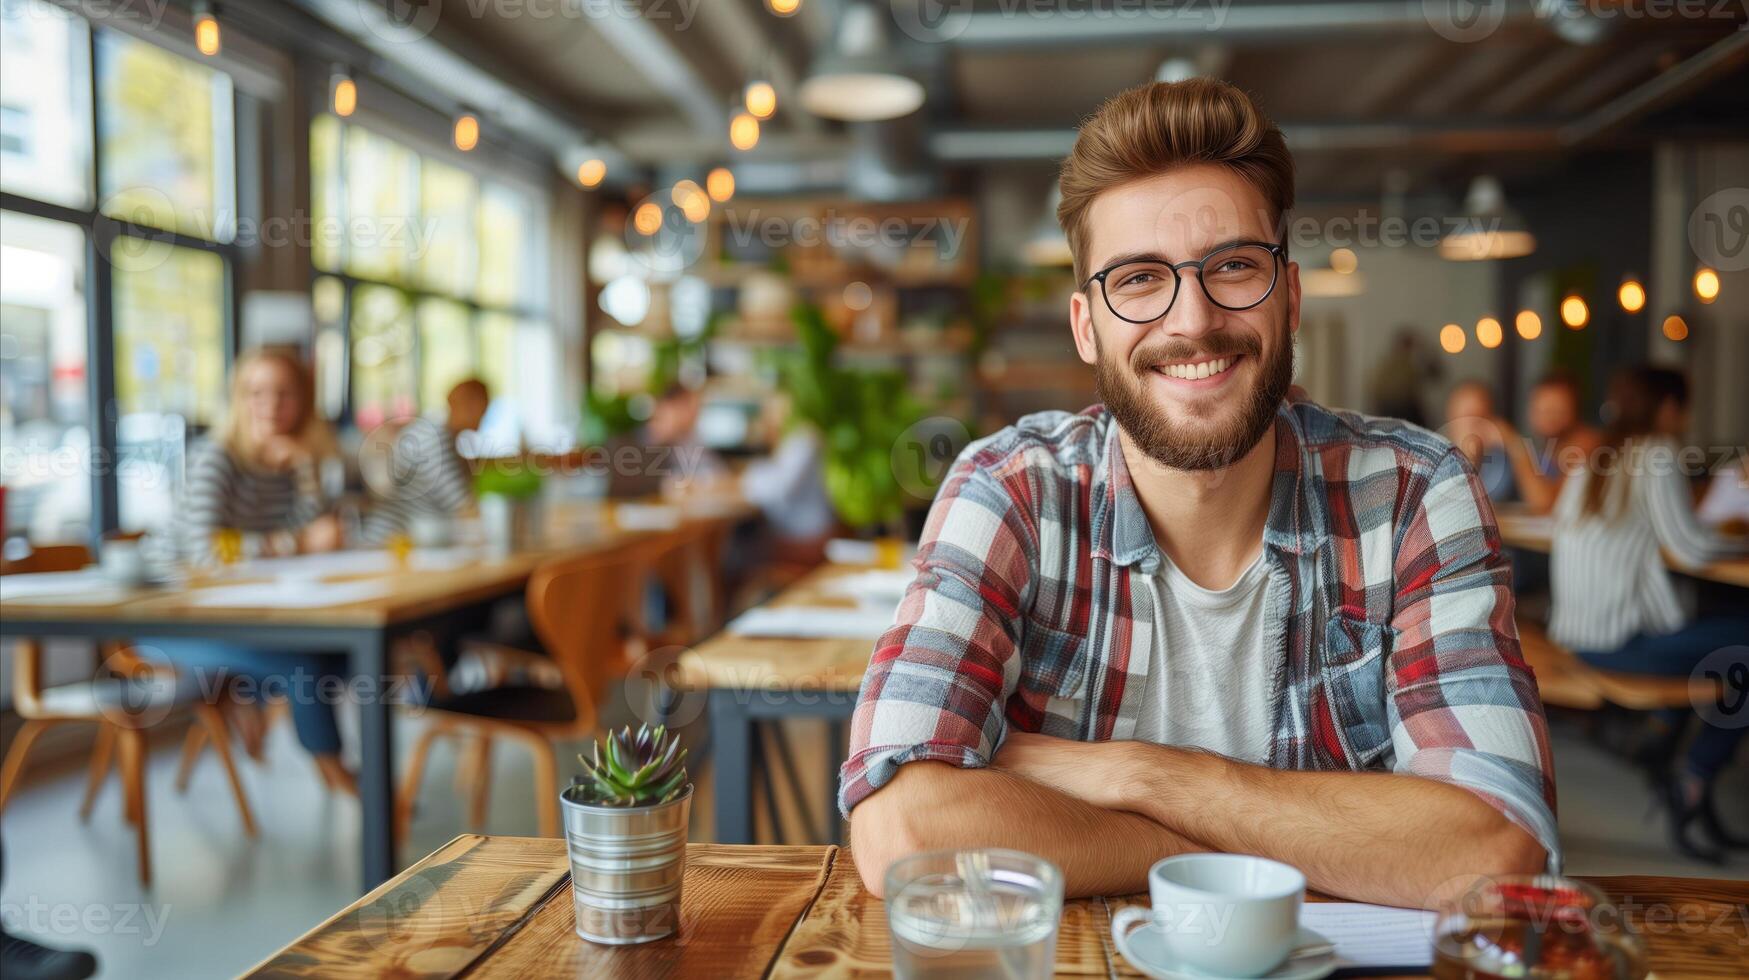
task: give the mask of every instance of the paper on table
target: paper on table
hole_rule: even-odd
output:
[[[61,572],[26,573],[0,576],[0,600],[11,600],[44,596],[61,596],[84,592],[96,588],[107,587],[112,584],[96,567],[77,571]]]
[[[1301,912],[1301,925],[1317,932],[1334,944],[1342,966],[1367,967],[1426,967],[1432,963],[1432,930],[1436,916],[1434,912],[1358,903],[1320,902],[1303,904]]]
[[[874,640],[892,624],[892,610],[851,609],[828,607],[787,606],[754,608],[729,623],[728,631],[743,636],[795,638],[865,638]]]
[[[283,580],[316,580],[345,575],[381,574],[400,570],[397,561],[388,550],[370,549],[280,557],[255,560],[240,567],[243,574],[275,576]],[[408,555],[407,568],[414,570],[443,571],[458,568],[479,560],[485,555],[483,549],[467,546],[442,548],[415,548]]]
[[[909,569],[897,570],[873,570],[836,577],[824,582],[823,589],[826,593],[886,603],[891,607],[901,601],[907,589],[916,577],[916,573]]]
[[[206,588],[191,593],[187,600],[191,605],[213,607],[276,608],[311,608],[343,605],[371,600],[389,593],[390,583],[378,580],[343,582],[323,582],[311,580],[295,582],[277,581],[239,584]]]

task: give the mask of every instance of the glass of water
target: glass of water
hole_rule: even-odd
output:
[[[885,874],[885,904],[892,940],[894,973],[901,980],[996,977],[1008,980],[1042,980],[1052,975],[1064,887],[1060,869],[1040,857],[1003,848],[927,852],[893,862]]]

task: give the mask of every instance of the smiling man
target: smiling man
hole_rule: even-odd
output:
[[[1078,286],[1069,303],[1075,351],[1096,371],[1103,407],[1034,415],[966,449],[940,488],[896,623],[876,644],[857,707],[840,792],[863,882],[878,895],[887,863],[910,852],[949,847],[1004,846],[1044,855],[1063,869],[1071,895],[1140,891],[1153,861],[1181,851],[1218,850],[1266,855],[1302,868],[1312,888],[1360,900],[1431,906],[1478,875],[1538,871],[1558,864],[1546,719],[1515,633],[1509,577],[1491,510],[1472,468],[1446,440],[1405,423],[1322,408],[1290,391],[1302,289],[1281,237],[1293,196],[1293,163],[1280,134],[1243,92],[1213,80],[1141,86],[1113,98],[1085,123],[1062,170],[1060,219],[1071,243]]]

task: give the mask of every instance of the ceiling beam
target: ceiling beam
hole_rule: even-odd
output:
[[[1563,142],[1570,145],[1581,144],[1604,136],[1688,95],[1722,75],[1735,70],[1749,59],[1749,32],[1735,31],[1679,64],[1594,110],[1580,119],[1561,128],[1559,135]]]
[[[607,16],[588,18],[590,26],[616,47],[628,62],[638,67],[648,81],[674,104],[693,126],[704,132],[726,135],[728,118],[725,106],[668,34],[643,17]]]
[[[1216,37],[1224,43],[1262,39],[1304,40],[1315,35],[1338,34],[1351,37],[1364,32],[1428,34],[1434,30],[1421,0],[1400,0],[1311,3],[1188,3],[1164,13],[1150,6],[1090,10],[1078,4],[1024,14],[1008,10],[979,13],[952,13],[934,18],[939,23],[927,24],[914,12],[902,23],[918,40],[949,43],[967,47],[1004,48],[1062,47],[1104,43],[1131,44]],[[1498,28],[1536,22],[1536,7],[1528,0],[1507,0]],[[928,3],[932,0],[902,0],[911,3]]]
[[[1297,153],[1391,150],[1430,150],[1450,152],[1529,151],[1558,148],[1558,122],[1524,123],[1484,122],[1471,124],[1404,121],[1398,122],[1281,123],[1280,127],[1290,149]],[[1001,130],[950,128],[932,133],[927,144],[936,160],[955,162],[977,162],[1036,159],[1062,159],[1072,148],[1076,134],[1074,129]]]

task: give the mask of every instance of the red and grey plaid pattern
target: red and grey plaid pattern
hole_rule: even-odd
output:
[[[1552,766],[1543,708],[1515,632],[1509,576],[1491,507],[1471,466],[1445,439],[1408,424],[1289,401],[1277,413],[1276,468],[1263,552],[1271,568],[1265,636],[1278,650],[1272,767],[1307,770],[1389,770],[1439,780],[1473,791],[1540,840],[1558,869]],[[899,765],[924,758],[973,768],[987,765],[1008,728],[1085,740],[1132,739],[1149,664],[1156,614],[1146,581],[1162,560],[1120,451],[1115,421],[1101,406],[1076,414],[1042,412],[969,447],[951,470],[933,506],[915,562],[917,576],[873,653],[854,716],[849,757],[841,770],[840,807],[845,813],[891,778]]]

